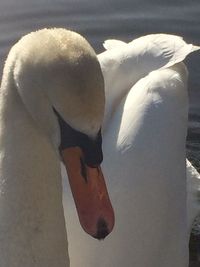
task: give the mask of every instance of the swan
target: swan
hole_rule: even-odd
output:
[[[186,44],[182,37],[168,34],[152,34],[143,36],[132,41],[128,44],[119,40],[107,40],[102,44],[106,50],[98,56],[102,69],[105,81],[106,99],[106,103],[104,121],[104,128],[115,110],[116,107],[124,96],[137,81],[148,74],[150,71],[161,68],[166,68],[184,60],[187,55],[200,49],[200,47],[190,44]],[[187,159],[186,161],[187,177],[187,193],[188,191],[187,210],[188,232],[191,232],[193,222],[196,216],[199,214],[200,208],[199,202],[197,198],[200,187],[200,175]],[[113,81],[113,76],[114,78],[114,84]]]
[[[78,224],[78,217],[85,231],[93,235],[97,235],[88,219],[82,220],[83,216],[81,210],[85,202],[77,203],[77,193],[72,178],[70,182],[78,211],[74,212],[74,204],[70,196],[69,187],[64,184],[63,204],[65,209],[66,227],[64,219],[61,195],[62,191],[59,161],[59,149],[64,162],[68,169],[69,181],[78,164],[71,165],[70,157],[82,156],[80,149],[67,149],[69,139],[64,136],[72,138],[81,132],[91,140],[98,135],[97,160],[98,164],[102,160],[99,131],[103,116],[104,99],[102,85],[102,76],[93,51],[83,39],[78,35],[62,29],[46,29],[25,36],[12,48],[5,65],[1,86],[0,109],[0,138],[1,142],[0,159],[1,176],[0,183],[0,265],[13,267],[34,266],[69,266],[68,248],[71,267],[93,267],[134,266],[138,267],[169,266],[179,267],[187,266],[187,231],[186,202],[185,156],[184,152],[187,118],[187,70],[181,62],[188,54],[199,48],[186,44],[180,37],[167,35],[154,35],[143,37],[128,44],[115,40],[106,41],[104,45],[107,51],[98,56],[105,81],[106,104],[103,128],[105,159],[102,167],[108,181],[109,190],[116,213],[117,222],[112,234],[102,242],[93,241],[83,232]],[[71,90],[70,84],[81,93],[76,86],[85,84],[88,90],[95,84],[97,98],[93,95],[94,91],[89,91],[92,112],[85,107]],[[104,187],[101,171],[86,152],[89,162],[80,171],[84,177],[85,167],[89,175],[99,174]],[[114,217],[107,193],[105,214],[110,232],[113,226]],[[103,237],[108,233],[104,222],[100,226]],[[66,66],[62,55],[67,56],[67,62],[74,64]],[[62,164],[62,174],[66,177],[66,171]],[[94,73],[95,80],[89,73],[88,68]],[[78,60],[72,61],[78,53]],[[67,72],[59,72],[67,67]],[[64,92],[63,85],[67,88]]]
[[[60,156],[66,166],[80,222],[84,230],[92,236],[98,239],[105,238],[112,230],[114,223],[114,215],[100,166],[102,160],[101,139],[100,127],[103,119],[105,102],[104,83],[100,66],[95,53],[85,39],[78,34],[64,29],[44,29],[29,34],[22,38],[11,50],[6,61],[3,73],[0,95],[0,242],[0,266],[25,267],[68,267],[69,263],[67,237],[62,200],[62,190],[60,164]]]
[[[186,162],[185,145],[187,129],[188,101],[187,85],[188,73],[183,61],[187,55],[200,48],[187,43],[181,37],[164,34],[152,34],[134,40],[128,44],[118,40],[109,40],[104,43],[106,50],[98,56],[104,77],[106,99],[103,129],[103,142],[104,160],[102,168],[106,176],[109,193],[114,207],[116,220],[113,232],[102,242],[96,242],[81,231],[66,182],[66,178],[63,180],[64,188],[63,200],[69,241],[69,253],[72,267],[119,267],[123,266],[130,267],[188,267],[188,251],[189,235],[192,219],[200,208],[197,204],[195,183],[200,185],[199,176],[187,160],[187,168],[188,198],[186,190]],[[67,175],[62,167],[63,178]],[[192,209],[188,213],[187,209]]]

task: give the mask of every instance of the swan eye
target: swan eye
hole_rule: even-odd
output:
[[[60,147],[59,148],[61,151],[67,148],[72,147],[80,147],[83,153],[83,159],[82,159],[84,163],[85,164],[93,168],[97,168],[98,164],[99,166],[103,160],[102,145],[102,140],[101,131],[100,129],[95,139],[90,138],[90,137],[85,134],[75,130],[64,121],[58,112],[54,109],[54,111],[58,119],[60,127],[61,139]]]
[[[61,142],[59,148],[60,150],[64,150],[64,149],[69,147],[73,147],[77,146],[77,131],[76,131],[65,122],[60,115],[55,109],[53,109],[55,114],[57,117],[59,124],[60,128],[60,132]]]

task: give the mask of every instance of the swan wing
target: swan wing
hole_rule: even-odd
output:
[[[105,41],[104,40],[103,47],[107,50],[111,50],[111,49],[123,47],[127,45],[128,44],[120,40],[110,39]]]
[[[196,46],[191,44],[187,44],[182,37],[174,35],[166,34],[151,34],[136,39],[127,44],[121,41],[117,40],[107,40],[104,42],[104,46],[107,50],[99,55],[98,57],[105,75],[106,80],[109,80],[107,76],[111,75],[113,70],[120,72],[129,70],[126,76],[126,81],[130,72],[132,76],[132,82],[131,86],[138,80],[146,75],[150,72],[157,69],[169,67],[184,60],[186,56],[192,52],[199,50],[200,46]]]
[[[154,54],[157,55],[158,59],[162,61],[163,61],[164,58],[166,60],[166,64],[165,64],[161,67],[164,68],[169,67],[184,60],[186,56],[192,52],[196,51],[200,49],[200,46],[196,46],[192,44],[188,44],[184,41],[182,37],[174,35],[166,34],[149,34],[151,35],[144,36],[130,42],[129,45],[139,45],[143,46],[144,49],[146,49],[146,44],[149,44],[148,50],[154,49]]]
[[[152,71],[169,67],[174,65],[184,60],[187,55],[195,51],[200,49],[200,47],[188,44],[184,41],[182,37],[166,34],[153,34],[145,36],[136,39],[127,44],[121,42],[116,40],[109,40],[105,41],[106,46],[108,49],[104,52],[98,55],[98,58],[104,75],[106,96],[105,118],[104,127],[106,127],[107,123],[117,106],[125,95],[136,82],[147,75]]]

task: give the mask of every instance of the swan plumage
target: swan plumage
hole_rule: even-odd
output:
[[[66,210],[67,226],[69,233],[69,250],[72,267],[84,266],[91,267],[119,267],[123,266],[130,267],[152,267],[156,266],[165,267],[182,267],[188,265],[188,241],[189,243],[187,209],[185,140],[187,131],[188,97],[187,88],[188,71],[182,61],[188,54],[199,49],[199,47],[185,43],[182,38],[176,36],[161,34],[157,34],[142,37],[127,44],[116,40],[107,41],[103,44],[107,50],[98,56],[102,69],[105,81],[106,103],[106,111],[104,120],[103,139],[104,158],[103,167],[107,177],[108,187],[115,210],[116,224],[113,233],[101,243],[96,243],[81,232],[76,222],[76,215],[73,211],[69,193],[66,185],[63,202]],[[191,185],[193,176],[189,174],[187,182]],[[82,251],[77,258],[76,251]]]
[[[0,91],[0,187],[0,266],[25,267],[65,267],[69,265],[67,238],[62,201],[62,191],[60,165],[60,157],[61,155],[72,180],[71,184],[77,207],[83,228],[96,238],[104,238],[112,227],[113,219],[112,208],[107,197],[103,207],[100,203],[101,210],[95,210],[88,221],[87,213],[91,204],[79,195],[76,199],[76,184],[84,184],[83,197],[86,189],[88,198],[96,191],[95,201],[99,205],[98,188],[90,189],[90,184],[94,185],[98,176],[98,183],[104,180],[99,165],[101,160],[101,138],[99,130],[103,120],[105,98],[104,93],[104,82],[100,66],[94,51],[85,39],[78,34],[64,29],[43,29],[25,36],[12,47],[5,64]],[[100,154],[91,162],[90,152],[95,151]],[[82,139],[87,141],[88,148],[83,147]],[[105,217],[111,215],[111,227]],[[101,190],[103,200],[107,195]],[[107,202],[109,211],[105,209]],[[91,172],[83,175],[84,171]],[[73,155],[71,163],[68,161]],[[105,189],[103,181],[101,187]],[[92,209],[96,208],[93,202]],[[93,175],[96,179],[92,180]]]
[[[181,37],[167,34],[151,34],[136,39],[131,42],[120,44],[123,42],[116,40],[109,40],[105,41],[104,46],[109,49],[98,55],[99,60],[101,65],[104,77],[107,102],[105,109],[104,125],[106,125],[107,121],[112,113],[113,108],[118,105],[122,98],[138,80],[146,76],[150,72],[162,68],[166,68],[183,61],[188,54],[199,49],[199,47],[191,44],[187,44]]]
[[[178,37],[162,34],[143,37],[128,44],[116,40],[105,42],[106,51],[98,56],[104,76],[106,91],[106,110],[104,128],[104,143],[105,159],[103,165],[103,169],[108,179],[109,188],[116,212],[116,226],[112,235],[102,242],[93,241],[79,228],[77,215],[74,211],[68,187],[64,186],[63,202],[66,214],[66,221],[69,240],[69,252],[72,267],[116,267],[120,266],[152,267],[156,266],[165,267],[182,267],[187,265],[188,257],[188,248],[186,198],[185,140],[187,127],[187,70],[181,62],[189,53],[199,48],[188,44]],[[58,121],[52,107],[53,106],[71,126],[93,138],[102,123],[104,102],[103,85],[101,72],[95,70],[98,66],[94,52],[79,35],[74,36],[75,43],[71,38],[71,33],[62,29],[44,30],[25,36],[11,51],[5,65],[1,87],[0,108],[1,143],[0,158],[1,179],[0,204],[0,254],[0,262],[2,266],[22,267],[29,266],[46,267],[69,266],[67,239],[62,202],[62,191],[58,150],[60,134]],[[83,103],[73,95],[72,89],[81,93],[77,87],[77,83],[85,85],[89,92],[90,107],[83,106],[87,97],[83,96]],[[65,43],[72,41],[74,48],[81,43],[83,49],[69,50],[75,53],[69,56]],[[85,79],[89,67],[94,70],[95,79],[91,76]],[[63,89],[66,85],[71,93],[73,101],[69,102],[69,96]],[[94,96],[91,90],[92,84],[99,89]],[[66,67],[63,55],[68,57]],[[62,71],[67,68],[69,72],[64,75]],[[75,79],[69,80],[75,72]],[[63,99],[68,99],[67,104],[63,103]],[[58,87],[58,93],[53,89]],[[43,48],[40,43],[46,44]],[[76,80],[77,76],[82,79]]]
[[[31,113],[37,114],[37,122],[41,120],[40,110],[35,110],[36,104],[30,97],[30,93],[25,89],[30,87],[29,91],[33,90],[35,94],[34,100],[38,102],[42,98],[41,91],[47,94],[54,106],[70,124],[74,128],[87,134],[94,135],[100,127],[100,123],[103,119],[104,99],[103,80],[101,75],[95,75],[99,67],[95,61],[96,55],[90,46],[81,35],[68,31],[67,35],[65,29],[44,29],[43,30],[31,33],[23,37],[12,49],[7,62],[8,68],[13,69],[10,65],[14,61],[14,57],[17,57],[13,71],[14,80],[17,85],[18,91],[25,103],[25,105],[28,100],[27,107]],[[87,105],[87,99],[90,97],[94,98],[94,101]],[[91,77],[90,82],[88,82],[87,73],[91,73]],[[41,127],[45,125],[45,121],[41,121]],[[40,108],[45,109],[44,105],[40,104]],[[67,98],[68,105],[64,104]],[[75,108],[73,103],[77,103]],[[44,109],[41,114],[45,114]],[[42,90],[36,88],[45,88]],[[68,90],[64,90],[67,86]],[[37,84],[32,81],[37,81]],[[96,88],[94,91],[92,88]]]

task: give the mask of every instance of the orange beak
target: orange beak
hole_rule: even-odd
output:
[[[101,150],[102,143],[101,132],[100,129],[95,139],[92,139],[88,136],[74,129],[60,116],[58,112],[54,109],[56,115],[60,126],[61,141],[60,146],[60,152],[68,174],[69,181],[77,210],[80,223],[86,232],[95,238],[102,239],[106,237],[112,230],[114,226],[114,213],[108,194],[104,178],[100,166],[103,159],[102,148]]]
[[[84,155],[80,147],[76,146],[77,147],[70,147],[66,148],[61,151],[62,157],[67,170],[69,181],[74,199],[78,214],[80,223],[85,231],[89,234],[95,238],[99,239],[103,239],[112,231],[114,224],[114,214],[113,210],[108,194],[105,182],[100,166],[90,167],[85,163],[84,159]]]

